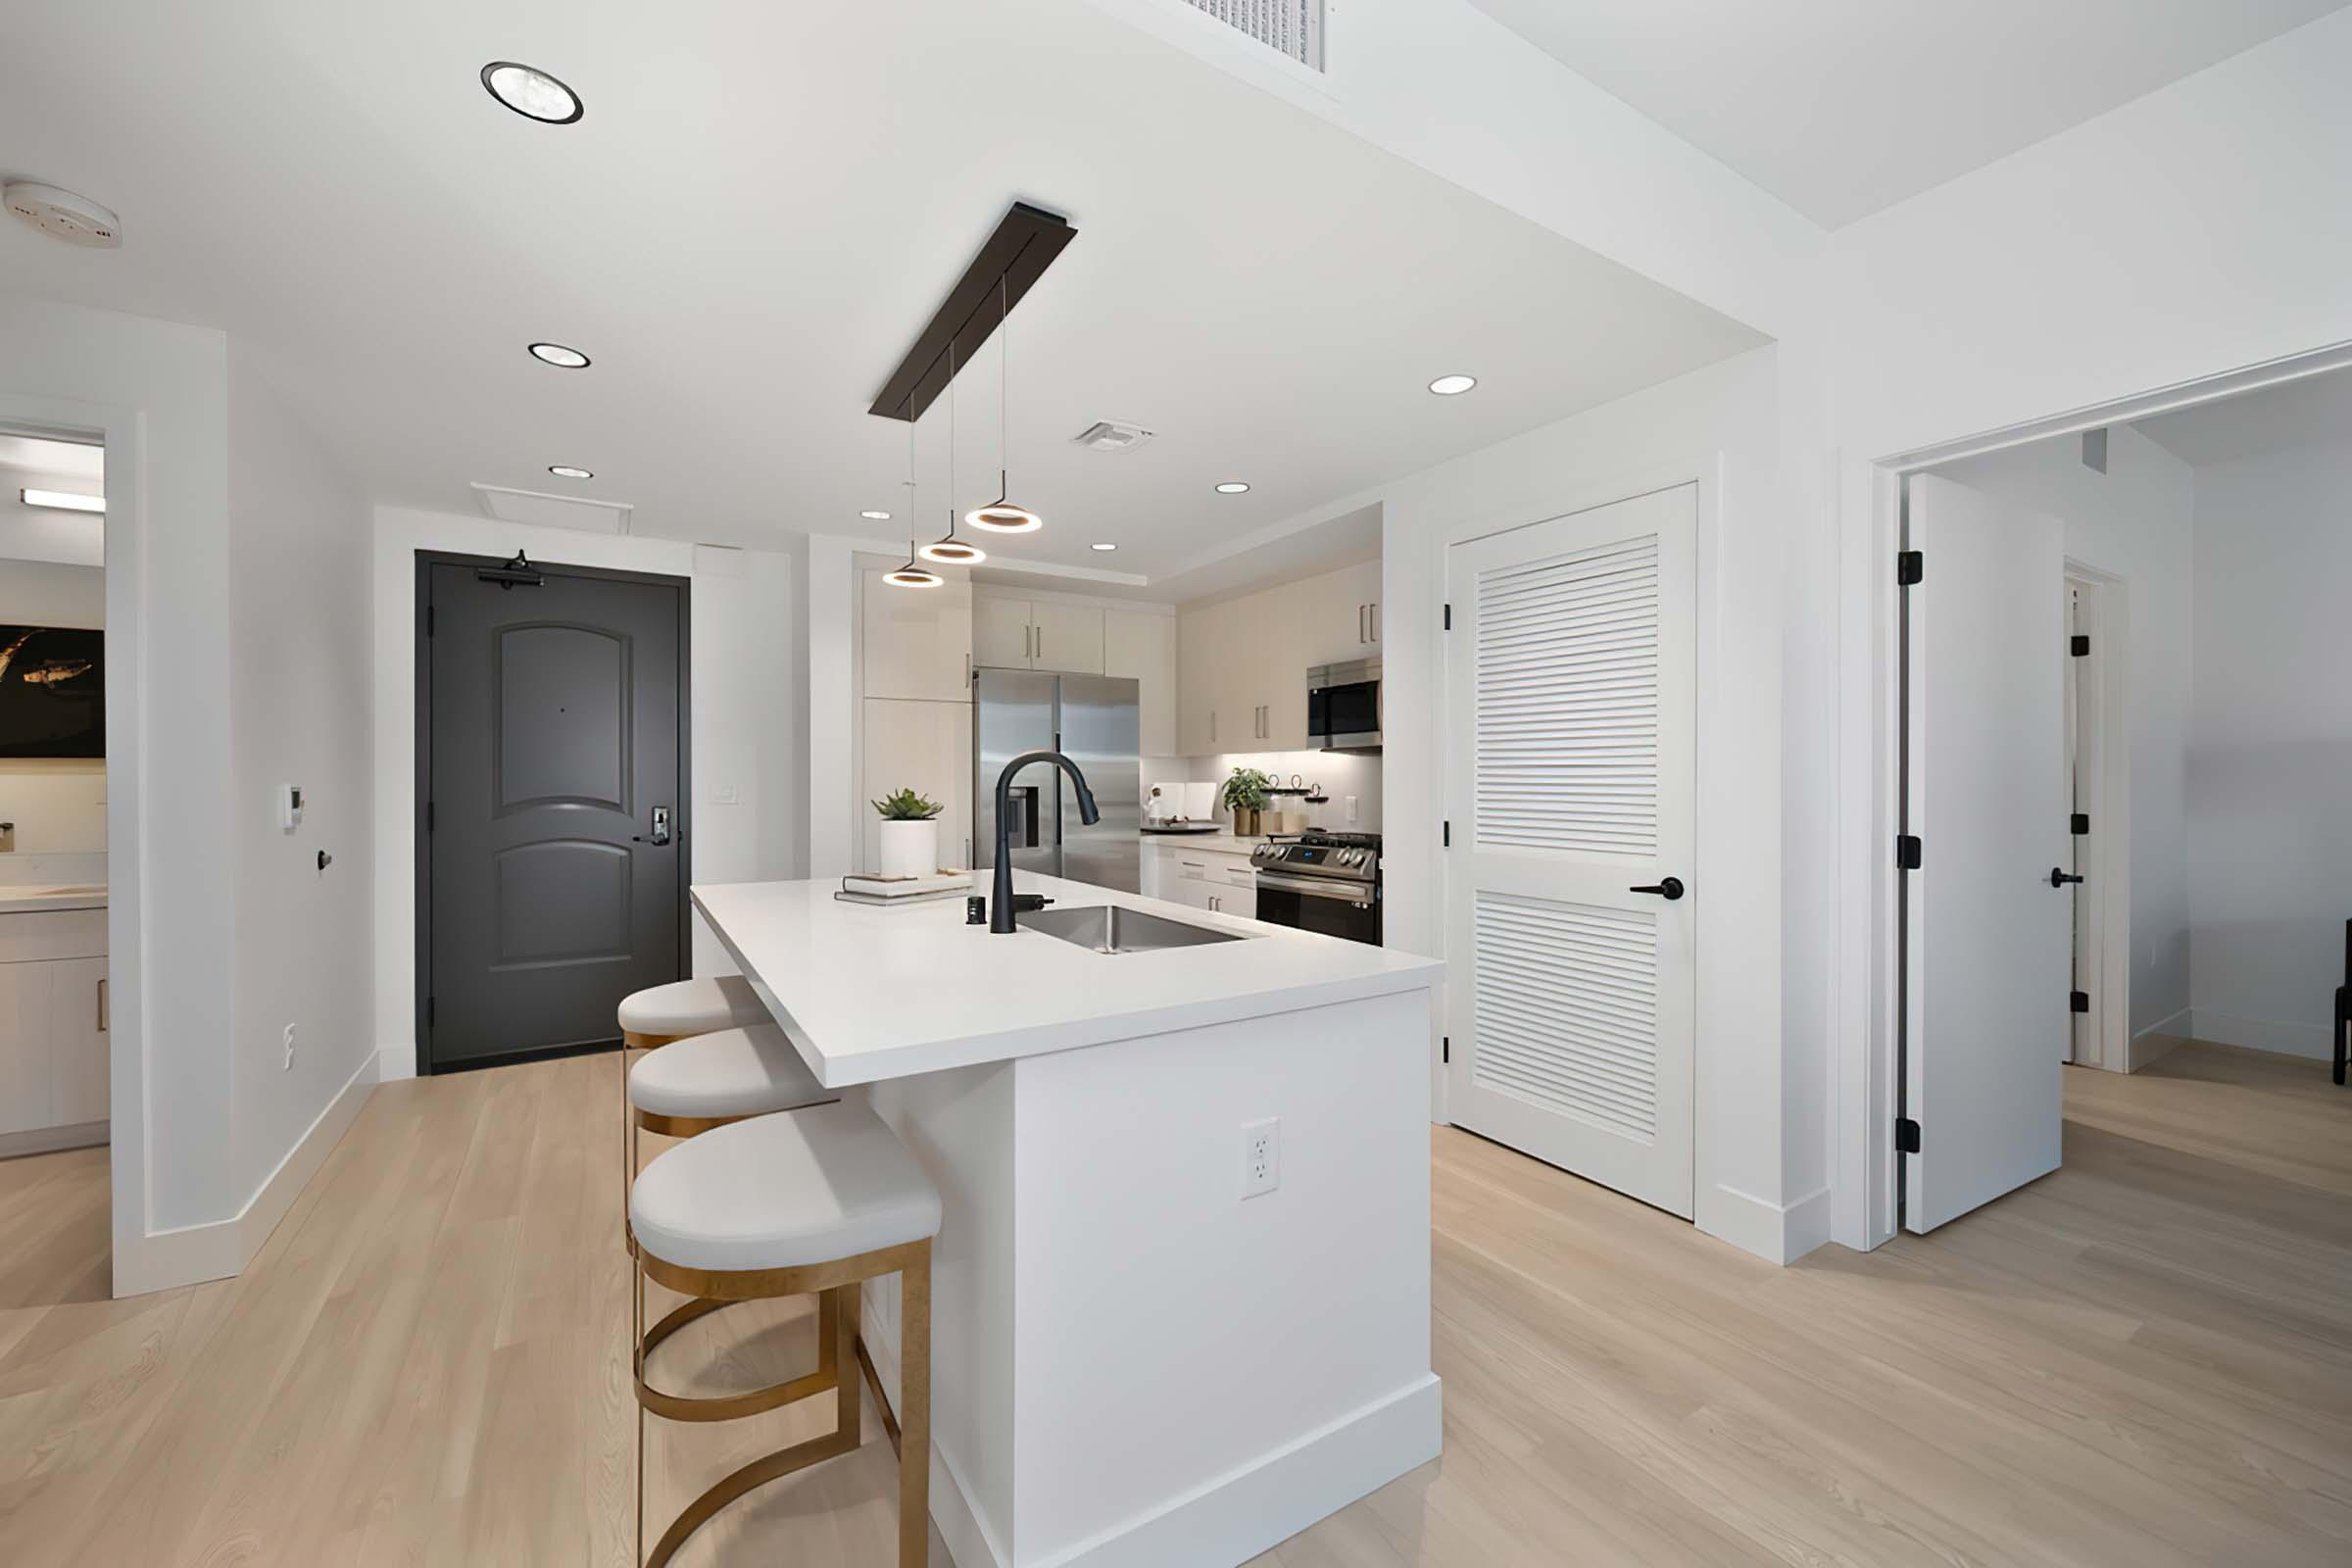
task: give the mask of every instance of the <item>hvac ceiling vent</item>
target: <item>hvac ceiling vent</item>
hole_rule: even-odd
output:
[[[1075,437],[1076,443],[1095,450],[1113,453],[1130,452],[1152,438],[1153,432],[1138,425],[1109,421],[1098,421]]]
[[[89,248],[116,248],[121,244],[119,220],[113,212],[71,191],[33,182],[21,181],[7,184],[0,197],[10,213],[36,229],[67,243]]]
[[[1317,73],[1324,70],[1325,0],[1185,0],[1192,7]]]
[[[471,485],[486,515],[498,520],[537,526],[558,527],[609,535],[629,535],[633,508],[631,504],[588,501],[566,496],[501,487],[475,482]]]

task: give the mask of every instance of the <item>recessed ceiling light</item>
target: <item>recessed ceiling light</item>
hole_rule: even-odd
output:
[[[548,471],[556,477],[576,480],[588,480],[594,477],[593,471],[575,466],[554,465],[549,466]]]
[[[20,492],[22,502],[26,506],[85,513],[103,514],[107,508],[103,497],[34,488],[23,488]]]
[[[1220,494],[1235,495],[1248,492],[1251,487],[1246,482],[1236,481],[1225,481],[1215,485],[1215,491]]]
[[[1432,393],[1443,396],[1452,396],[1467,392],[1477,384],[1476,377],[1465,374],[1450,374],[1438,377],[1429,383],[1429,389]]]
[[[549,342],[534,342],[528,345],[528,351],[533,357],[550,366],[564,368],[579,368],[588,367],[591,363],[589,357],[574,348]]]
[[[893,514],[886,511],[874,510],[860,511],[859,517],[869,520],[888,520]]]
[[[535,68],[512,62],[495,61],[481,68],[480,80],[493,97],[515,113],[538,122],[559,124],[570,123],[580,120],[585,110],[577,94],[560,79]]]
[[[1089,547],[1095,552],[1113,552],[1119,548],[1117,544],[1108,542],[1096,542]]]

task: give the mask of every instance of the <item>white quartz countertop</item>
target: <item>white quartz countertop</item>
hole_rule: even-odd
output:
[[[33,884],[29,885],[0,885],[0,913],[28,912],[64,909],[102,908],[107,906],[107,887],[102,884],[69,884],[63,885]]]
[[[1267,840],[1264,836],[1244,837],[1225,831],[1206,833],[1175,833],[1139,831],[1139,835],[1147,845],[1157,845],[1175,850],[1187,850],[1246,856]]]
[[[1442,967],[1438,961],[1079,883],[1019,872],[1017,891],[1046,894],[1060,907],[1117,903],[1196,925],[1245,933],[1250,940],[1107,956],[1031,929],[999,936],[967,921],[960,897],[885,908],[843,903],[832,880],[695,886],[692,899],[822,1083],[839,1087],[1060,1051],[1429,987]]]

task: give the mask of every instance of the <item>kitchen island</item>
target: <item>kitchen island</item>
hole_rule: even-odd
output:
[[[835,901],[830,881],[697,886],[696,904],[821,1083],[865,1093],[941,1188],[946,1213],[934,1259],[932,1511],[959,1568],[1239,1564],[1440,1451],[1440,1388],[1430,1368],[1429,1101],[1435,961],[1057,879],[1020,874],[1017,889],[1057,901],[1036,924],[1004,936],[967,923],[960,899],[887,909]],[[867,1340],[887,1389],[896,1389],[896,1281],[867,1286]],[[1096,951],[1111,906],[1140,951]],[[1271,1133],[1268,1160],[1245,1159]]]

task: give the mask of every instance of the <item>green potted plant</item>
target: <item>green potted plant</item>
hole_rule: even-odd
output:
[[[928,876],[939,869],[937,820],[943,807],[912,790],[904,788],[870,803],[881,816],[879,876],[886,878]]]
[[[1261,831],[1261,814],[1274,781],[1267,773],[1255,768],[1236,767],[1222,787],[1222,804],[1234,813],[1234,832],[1240,836],[1257,836]]]

